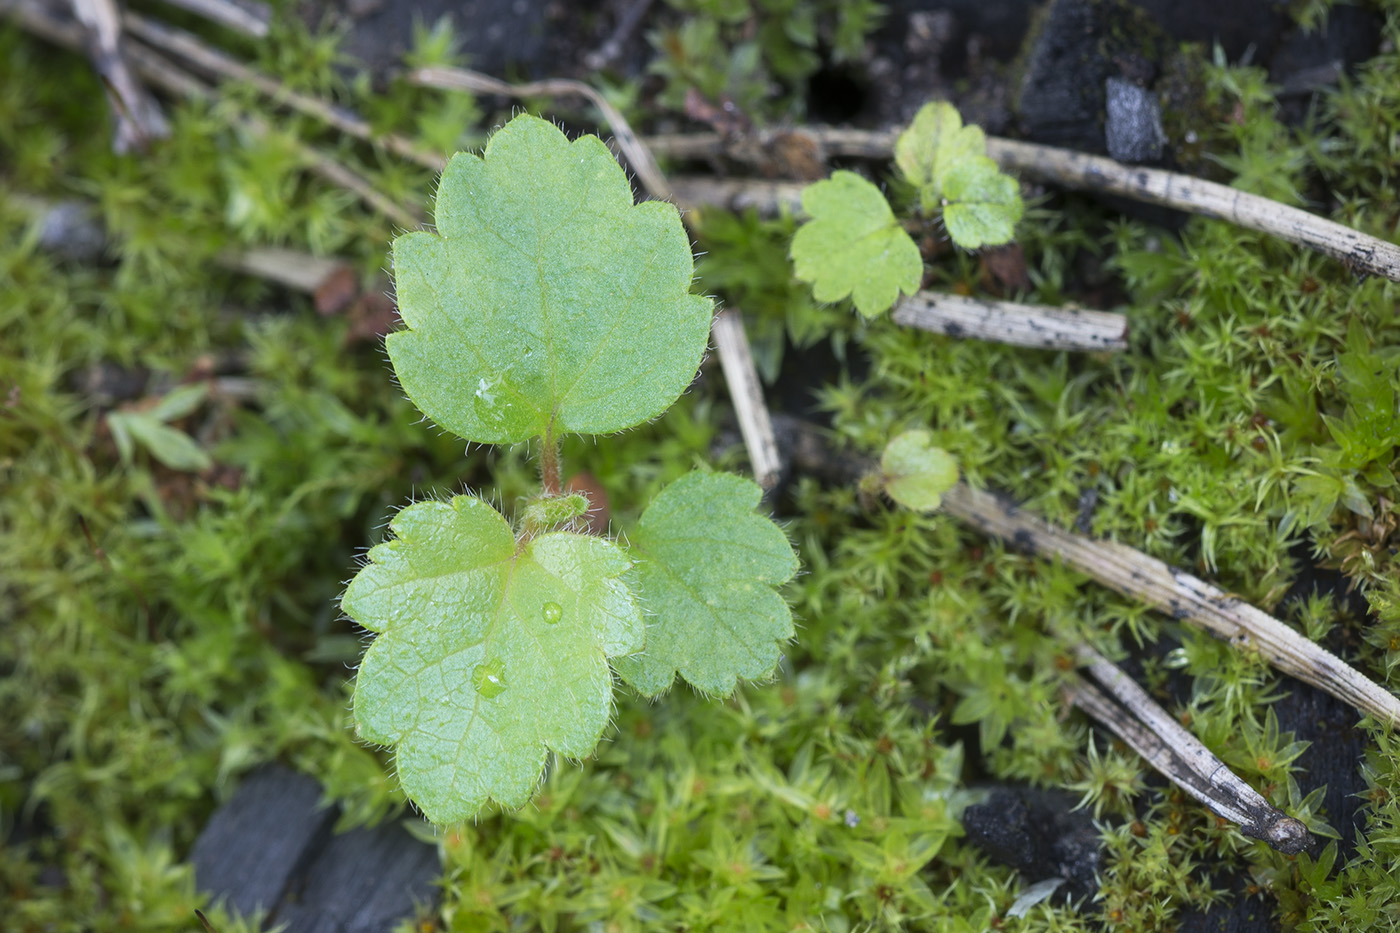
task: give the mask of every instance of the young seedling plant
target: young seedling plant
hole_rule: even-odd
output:
[[[915,242],[902,227],[880,189],[852,171],[837,171],[828,179],[809,185],[802,193],[803,208],[810,218],[795,234],[791,249],[797,278],[812,285],[816,300],[832,302],[850,297],[861,315],[872,318],[893,306],[901,293],[911,296],[919,289],[923,274],[922,256]],[[926,219],[940,221],[955,244],[969,250],[1010,242],[1024,209],[1016,179],[1001,172],[987,153],[987,139],[979,126],[964,126],[956,108],[945,102],[933,102],[923,106],[895,143],[895,163],[903,178],[916,190],[920,214]]]
[[[588,497],[563,490],[558,449],[562,435],[618,433],[662,414],[692,382],[707,346],[713,302],[690,293],[694,269],[690,245],[675,207],[663,202],[634,203],[628,180],[603,143],[591,135],[571,141],[545,120],[520,114],[492,136],[482,156],[458,153],[440,177],[435,206],[436,232],[407,232],[392,244],[395,285],[404,329],[387,337],[387,348],[400,385],[433,423],[471,442],[528,445],[539,451],[542,488],[510,521],[484,499],[468,494],[410,504],[390,522],[393,538],[374,547],[342,598],[345,614],[375,634],[358,671],[352,709],[360,737],[392,748],[404,791],[433,823],[450,824],[471,817],[490,801],[512,808],[526,803],[552,755],[578,760],[591,754],[612,716],[614,674],[646,697],[667,692],[677,675],[706,695],[728,695],[739,680],[770,676],[793,629],[789,607],[776,589],[796,572],[797,559],[782,530],[756,511],[761,489],[739,476],[696,470],[661,490],[623,540],[583,533]]]

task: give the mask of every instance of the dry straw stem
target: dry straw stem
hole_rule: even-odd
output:
[[[268,32],[271,15],[268,5],[254,0],[165,0],[168,4],[181,8],[214,22],[254,38],[265,38]]]
[[[614,135],[614,140],[644,188],[652,197],[664,200],[673,198],[673,191],[647,147],[643,145],[621,113],[591,86],[575,80],[555,79],[518,84],[510,84],[480,73],[458,68],[432,67],[410,71],[406,79],[411,83],[430,87],[518,97],[581,95],[598,108]],[[712,332],[728,388],[757,482],[767,490],[776,480],[779,464],[776,441],[745,332],[739,315],[719,314],[712,325]]]
[[[376,134],[367,120],[352,111],[317,98],[291,90],[281,83],[250,68],[223,52],[205,43],[194,35],[137,13],[128,12],[122,17],[126,31],[150,45],[185,61],[191,66],[217,78],[245,82],[277,103],[319,120],[348,136],[380,146],[392,153],[435,171],[439,171],[447,164],[444,158],[421,149],[405,138],[394,134]]]
[[[738,213],[752,209],[762,216],[775,216],[784,210],[797,215],[801,210],[801,194],[807,182],[770,181],[747,179],[723,179],[705,176],[675,176],[671,181],[672,198],[684,210],[698,211],[707,206],[718,207]]]
[[[1354,270],[1400,281],[1400,247],[1299,209],[1220,184],[1158,169],[1124,165],[1108,158],[1060,148],[988,136],[987,153],[1004,168],[1069,188],[1103,192],[1227,221],[1299,244],[1339,259]],[[813,127],[805,129],[824,152],[834,156],[888,158],[898,133]],[[717,133],[653,136],[646,141],[655,154],[679,158],[697,158],[722,154],[732,145]]]
[[[1027,347],[1087,351],[1114,351],[1126,349],[1128,324],[1125,316],[1117,313],[1059,308],[1049,306],[1022,304],[927,291],[921,291],[902,300],[894,309],[892,317],[896,323],[958,338],[966,337]]]
[[[1077,536],[1061,530],[1000,496],[959,483],[943,500],[945,510],[988,534],[999,537],[1036,556],[1057,558],[1108,587],[1171,614],[1173,618],[1202,628],[1244,650],[1253,650],[1274,667],[1346,701],[1391,728],[1400,727],[1400,698],[1271,616],[1208,583],[1124,545]]]
[[[347,260],[340,257],[318,257],[301,251],[269,247],[228,254],[218,257],[221,264],[236,271],[270,281],[301,293],[314,294],[335,279],[353,275],[353,265]]]
[[[306,162],[308,171],[352,192],[368,206],[405,229],[418,226],[419,218],[377,191],[370,182],[347,167],[309,146],[298,142],[293,146]],[[156,50],[134,40],[127,48],[127,57],[146,82],[170,94],[196,99],[213,99],[213,89],[168,60]],[[0,11],[28,31],[57,45],[76,51],[82,50],[82,31],[73,20],[56,15],[49,5],[41,0],[0,0]],[[258,137],[269,133],[269,126],[257,117],[244,114],[236,121],[239,126]]]
[[[1084,671],[1107,690],[1107,695],[1091,682],[1075,677],[1068,690],[1072,702],[1113,732],[1159,772],[1223,818],[1239,824],[1243,834],[1261,840],[1280,852],[1293,855],[1309,847],[1314,840],[1304,824],[1280,811],[1234,773],[1160,706],[1132,679],[1085,644],[1074,648]]]
[[[114,148],[118,153],[144,149],[151,140],[169,135],[169,126],[158,105],[134,75],[127,59],[119,15],[113,0],[72,0],[72,10],[85,35],[87,53],[102,81],[111,103],[115,123]]]
[[[781,465],[774,433],[739,312],[735,309],[727,309],[716,316],[712,326],[712,335],[731,395],[735,398],[736,413],[757,483],[767,491],[777,482]],[[738,401],[741,394],[744,398],[743,402]]]
[[[572,95],[585,97],[599,110],[614,135],[614,140],[645,189],[653,197],[664,200],[670,197],[671,191],[647,147],[642,144],[622,114],[594,88],[582,82],[569,79],[550,79],[518,84],[511,84],[471,70],[451,67],[427,67],[411,70],[405,78],[409,83],[438,89],[457,90],[519,98],[528,97]]]

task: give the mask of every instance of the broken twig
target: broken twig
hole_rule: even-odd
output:
[[[381,145],[389,152],[439,172],[446,163],[444,158],[419,148],[409,140],[394,134],[376,134],[367,120],[346,108],[291,90],[279,82],[250,68],[223,52],[203,42],[197,36],[134,12],[126,12],[122,22],[131,35],[164,52],[177,56],[196,68],[218,78],[245,82],[277,103],[319,120],[347,135],[375,145]]]
[[[256,0],[165,0],[168,4],[184,9],[211,21],[254,38],[264,38],[268,34],[271,12],[267,5]]]
[[[136,78],[127,62],[120,18],[113,0],[72,0],[72,9],[86,36],[86,50],[108,94],[115,120],[113,148],[118,154],[144,149],[150,140],[168,136],[169,125],[156,102]]]
[[[767,491],[777,482],[780,464],[774,433],[739,312],[731,308],[720,312],[713,322],[712,333],[757,483]]]
[[[417,227],[419,216],[398,205],[376,190],[370,182],[347,167],[300,141],[291,143],[306,162],[307,170],[354,193],[367,205],[404,228]],[[173,63],[156,50],[134,40],[127,49],[132,66],[153,86],[173,95],[197,99],[212,99],[213,89]],[[54,44],[76,51],[83,47],[83,32],[72,20],[56,17],[42,0],[0,0],[0,14],[5,14],[27,30]],[[263,120],[250,114],[243,114],[236,121],[243,129],[257,136],[265,135],[271,130]]]
[[[1063,531],[1002,497],[960,483],[943,498],[944,509],[987,534],[1003,539],[1037,556],[1058,558],[1104,585],[1205,630],[1243,650],[1253,650],[1274,667],[1346,701],[1391,728],[1400,727],[1400,698],[1275,618],[1204,581],[1124,545],[1082,537]]]
[[[1127,349],[1127,317],[1117,313],[1059,308],[966,297],[954,294],[921,291],[902,300],[894,309],[892,318],[896,323],[958,338],[967,337],[1027,347],[1091,351]]]
[[[1242,834],[1262,840],[1280,852],[1293,855],[1311,846],[1313,838],[1303,823],[1275,808],[1158,705],[1136,682],[1085,644],[1074,648],[1085,671],[1109,692],[1111,698],[1087,680],[1080,679],[1068,689],[1072,702],[1112,731],[1159,772],[1223,818],[1239,824]]]
[[[577,95],[585,97],[598,109],[614,135],[614,140],[639,180],[652,197],[664,200],[670,198],[670,189],[649,151],[639,140],[622,114],[595,89],[586,83],[569,79],[551,79],[518,84],[510,84],[480,73],[461,68],[441,67],[425,67],[411,70],[405,78],[411,84],[442,89],[471,91],[517,98],[539,96]]]
[[[699,210],[706,206],[720,207],[738,213],[751,209],[766,217],[776,216],[785,209],[793,213],[801,213],[801,194],[806,182],[765,181],[750,179],[724,179],[701,176],[677,176],[671,182],[671,192],[676,203],[684,210]]]
[[[1002,166],[1064,187],[1104,192],[1226,221],[1308,247],[1338,259],[1357,271],[1400,281],[1400,246],[1271,199],[1179,173],[1122,164],[1108,158],[1045,145],[988,137],[987,154]],[[867,131],[814,127],[806,129],[829,156],[889,158],[898,135],[895,131]],[[662,157],[694,158],[725,153],[732,143],[716,132],[648,137],[647,143],[653,152]],[[768,204],[777,203],[777,194],[763,195],[756,189],[751,196]]]

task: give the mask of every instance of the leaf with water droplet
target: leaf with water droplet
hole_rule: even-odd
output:
[[[614,433],[660,415],[692,381],[708,340],[712,302],[689,293],[694,270],[689,240],[674,205],[654,200],[636,204],[624,173],[600,139],[584,135],[571,142],[551,123],[522,113],[492,136],[482,155],[456,154],[439,179],[435,210],[437,233],[415,232],[397,237],[392,248],[396,295],[406,329],[388,336],[387,347],[400,383],[417,406],[436,423],[470,441],[513,444],[547,433]]]
[[[942,496],[956,485],[959,476],[956,462],[946,451],[934,445],[932,432],[925,429],[913,429],[897,436],[888,443],[881,457],[881,470],[885,490],[896,502],[914,511],[929,512],[938,508]]]
[[[755,510],[762,494],[758,485],[737,475],[696,471],[668,485],[648,506],[627,545],[637,565],[638,587],[648,611],[645,652],[613,661],[620,676],[643,694],[654,696],[670,688],[676,673],[705,693],[727,695],[733,691],[737,678],[756,679],[770,676],[780,657],[780,644],[794,635],[790,608],[775,588],[793,577],[799,563],[782,529]]]
[[[608,720],[613,699],[608,658],[641,650],[645,626],[632,592],[621,578],[631,562],[618,545],[593,536],[554,531],[519,543],[504,518],[483,500],[460,495],[449,502],[427,501],[404,508],[390,525],[396,538],[375,547],[343,596],[342,607],[350,617],[377,634],[363,660],[355,685],[354,714],[359,732],[368,741],[397,747],[396,763],[405,791],[434,823],[451,823],[471,817],[489,798],[509,807],[524,805],[540,778],[548,750],[573,759],[591,754]],[[568,624],[550,623],[551,605]]]
[[[542,610],[542,617],[546,624],[558,624],[562,619],[563,610],[561,604],[550,601],[544,603]]]
[[[836,171],[830,178],[805,187],[802,196],[803,208],[812,218],[796,232],[790,249],[797,278],[812,285],[815,299],[829,303],[851,296],[858,311],[869,318],[891,308],[901,293],[914,294],[922,281],[923,265],[919,249],[899,224],[879,188],[851,171]]]

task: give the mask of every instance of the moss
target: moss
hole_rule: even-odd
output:
[[[228,784],[258,762],[280,757],[317,776],[354,823],[403,814],[382,758],[354,743],[346,726],[345,666],[359,655],[358,635],[335,611],[336,592],[393,507],[412,497],[494,485],[508,506],[532,483],[519,453],[474,449],[422,430],[375,348],[346,342],[349,324],[212,265],[221,249],[268,242],[352,255],[367,282],[383,266],[390,225],[304,172],[293,140],[330,148],[385,190],[427,199],[429,175],[336,143],[316,125],[271,114],[278,132],[259,140],[233,130],[227,104],[175,108],[175,136],[142,159],[116,159],[87,116],[100,90],[81,61],[0,29],[0,153],[12,190],[95,202],[114,240],[110,264],[71,264],[40,251],[27,213],[0,193],[0,463],[0,665],[9,729],[0,730],[0,909],[16,929],[187,929],[198,898],[182,857]],[[525,918],[543,928],[948,929],[1173,929],[1182,908],[1224,898],[1232,874],[1256,886],[1263,908],[1299,930],[1393,927],[1400,816],[1400,749],[1394,736],[1368,727],[1363,831],[1356,844],[1290,860],[1246,839],[1146,773],[1136,758],[1098,740],[1057,698],[1065,639],[1087,638],[1115,655],[1148,654],[1146,682],[1247,778],[1324,833],[1328,814],[1268,705],[1288,684],[1252,659],[1090,584],[1079,574],[1014,553],[941,518],[863,507],[854,491],[799,478],[779,505],[807,569],[790,590],[802,628],[778,679],[719,705],[682,691],[652,705],[623,702],[616,732],[594,760],[554,768],[536,805],[442,836],[445,929],[505,929]],[[905,427],[929,427],[973,479],[1009,491],[1057,522],[1119,540],[1218,579],[1225,588],[1344,645],[1373,676],[1400,690],[1393,484],[1396,284],[1357,280],[1336,263],[1220,223],[1192,220],[1178,240],[1069,196],[1051,195],[1021,225],[1034,301],[1073,299],[1087,260],[1106,262],[1126,294],[1134,344],[1126,354],[1071,356],[923,336],[812,305],[776,265],[788,227],[744,218],[707,222],[702,285],[751,311],[771,355],[788,339],[838,344],[852,365],[820,394],[839,443],[870,454]],[[1329,97],[1315,125],[1293,133],[1278,124],[1260,72],[1209,67],[1202,76],[1210,104],[1243,117],[1202,135],[1239,185],[1293,201],[1321,189],[1335,218],[1392,237],[1397,213],[1391,141],[1400,129],[1400,25],[1392,13],[1385,52]],[[1023,882],[961,841],[958,816],[986,779],[1076,788],[1102,820],[1107,857],[1099,906],[1044,902],[1019,921],[1006,916]],[[709,455],[726,412],[722,392],[707,379],[659,423],[602,444],[573,443],[566,462],[597,477],[622,522],[663,483]],[[102,420],[113,404],[84,390],[91,369],[149,372],[150,392],[236,369],[179,428],[205,446],[218,466],[204,475],[168,470],[141,453],[124,466]],[[333,41],[288,30],[259,50],[264,68],[372,111],[370,89],[344,85],[331,67]],[[1345,574],[1373,606],[1370,617],[1343,624],[1331,602],[1282,601],[1310,552]],[[398,88],[416,117],[383,111],[385,125],[440,145],[467,103]],[[936,282],[976,290],[977,263],[954,254],[932,270]],[[424,56],[444,56],[450,44],[424,33]]]

